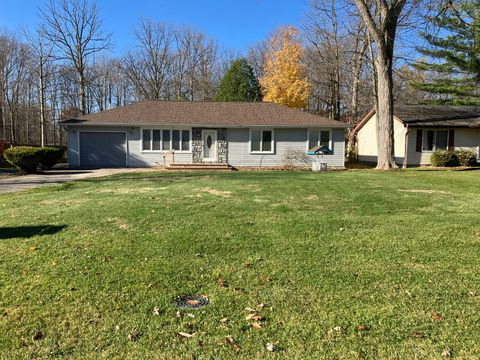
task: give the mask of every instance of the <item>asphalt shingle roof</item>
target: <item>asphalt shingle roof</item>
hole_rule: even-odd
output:
[[[67,125],[172,125],[242,127],[251,126],[323,126],[344,128],[349,126],[345,123],[337,121],[296,109],[289,108],[285,106],[271,103],[257,102],[186,102],[176,101],[141,101],[127,106],[87,115],[63,121],[62,124]]]
[[[470,106],[446,106],[424,105],[400,105],[395,106],[394,113],[397,118],[411,126],[466,127],[480,127],[480,107]]]

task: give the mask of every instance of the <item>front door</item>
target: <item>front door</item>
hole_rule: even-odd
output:
[[[206,162],[216,162],[217,160],[217,131],[215,130],[203,130],[203,161]]]

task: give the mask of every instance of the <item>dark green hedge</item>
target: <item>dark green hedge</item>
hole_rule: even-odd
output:
[[[4,156],[7,161],[18,169],[23,173],[36,173],[38,166],[42,166],[43,168],[50,169],[61,160],[63,159],[66,149],[64,146],[52,147],[40,147],[21,146],[10,148],[4,151]]]
[[[35,173],[40,162],[42,158],[43,153],[42,148],[36,147],[22,146],[10,148],[4,151],[3,155],[8,162],[17,168],[23,173]]]
[[[47,147],[41,148],[42,150],[42,156],[40,161],[40,165],[46,169],[50,169],[56,164],[63,158],[66,150],[64,146],[59,146],[57,147]]]

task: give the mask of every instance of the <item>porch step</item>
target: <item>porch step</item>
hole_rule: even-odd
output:
[[[222,163],[174,163],[167,165],[165,168],[168,170],[218,170],[229,171],[234,169],[231,165]]]

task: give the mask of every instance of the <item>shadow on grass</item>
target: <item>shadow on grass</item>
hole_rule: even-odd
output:
[[[0,240],[15,238],[29,238],[35,236],[52,235],[57,233],[66,228],[66,225],[39,225],[35,226],[29,226],[7,227],[0,227]]]

